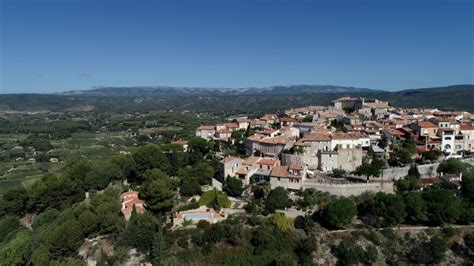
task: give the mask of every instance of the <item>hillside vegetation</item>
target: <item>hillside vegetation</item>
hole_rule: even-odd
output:
[[[345,96],[376,98],[389,101],[392,106],[403,107],[418,107],[431,108],[436,107],[451,110],[459,110],[474,111],[474,85],[455,85],[457,86],[396,91],[398,92],[370,91],[323,93],[299,93],[287,94],[271,93],[252,95],[213,96],[165,96],[161,97],[101,96],[76,96],[36,94],[16,94],[0,95],[0,111],[94,111],[101,112],[108,111],[123,112],[156,110],[195,111],[232,111],[244,113],[259,111],[263,112],[287,109],[297,106],[316,105],[327,105],[333,100]]]

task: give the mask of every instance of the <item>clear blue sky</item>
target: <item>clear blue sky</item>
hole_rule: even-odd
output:
[[[285,84],[327,84],[355,86],[389,90],[473,83],[474,73],[474,16],[474,2],[469,0],[419,0],[273,1],[236,1],[232,0],[212,1],[163,1],[61,0],[52,1],[0,0],[1,53],[0,58],[0,93],[34,92],[43,93],[88,88],[99,85],[108,86],[163,85],[180,86],[243,87]]]

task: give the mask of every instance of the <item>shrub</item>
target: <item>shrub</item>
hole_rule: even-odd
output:
[[[204,230],[208,230],[210,229],[212,225],[207,221],[203,220],[199,220],[197,224],[196,223],[197,228],[204,229]]]

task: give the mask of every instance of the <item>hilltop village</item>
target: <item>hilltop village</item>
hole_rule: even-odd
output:
[[[436,109],[408,109],[391,107],[388,102],[372,99],[344,97],[331,102],[331,106],[311,106],[286,110],[276,114],[266,114],[258,118],[252,119],[242,116],[228,118],[229,122],[215,125],[203,125],[196,129],[196,136],[217,143],[222,152],[237,147],[238,155],[224,155],[219,164],[221,178],[237,177],[246,185],[264,180],[269,181],[272,189],[279,187],[294,191],[311,187],[340,194],[341,190],[329,190],[325,184],[360,184],[344,191],[345,195],[355,195],[363,193],[365,187],[370,191],[391,191],[393,182],[404,176],[399,173],[393,174],[390,168],[406,169],[413,164],[421,165],[432,164],[449,158],[464,159],[469,158],[474,150],[474,115],[466,112],[449,112]],[[443,176],[437,175],[435,171],[427,172],[422,165],[423,183],[430,184]],[[375,182],[380,184],[377,187],[370,184]],[[451,181],[459,178],[450,177]]]

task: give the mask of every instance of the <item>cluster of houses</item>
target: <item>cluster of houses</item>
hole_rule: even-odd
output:
[[[467,153],[474,152],[474,115],[466,112],[448,112],[435,109],[408,109],[391,107],[388,102],[372,99],[344,97],[331,102],[331,106],[311,106],[287,110],[277,114],[267,114],[257,119],[249,119],[245,117],[230,117],[228,123],[202,126],[196,130],[196,135],[210,141],[235,143],[232,132],[240,130],[253,133],[245,138],[245,151],[247,158],[225,157],[220,162],[220,175],[224,178],[229,177],[238,177],[246,184],[263,179],[270,180],[272,187],[282,186],[288,189],[301,189],[306,179],[318,172],[332,172],[335,168],[351,172],[361,165],[364,157],[369,150],[374,153],[389,154],[393,143],[411,138],[415,141],[420,152],[433,149],[443,152],[446,157],[461,157]],[[378,145],[383,140],[389,142],[389,145]]]

